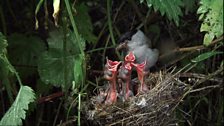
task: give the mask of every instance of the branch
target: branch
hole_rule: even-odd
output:
[[[206,49],[209,47],[213,46],[224,39],[223,36],[220,37],[214,40],[207,46],[202,45],[190,47],[181,48],[177,48],[170,52],[162,55],[158,58],[160,59],[162,59],[166,56],[177,52],[186,52],[193,51],[197,51],[201,50]]]

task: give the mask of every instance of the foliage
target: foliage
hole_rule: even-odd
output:
[[[183,0],[184,5],[185,9],[185,14],[188,14],[190,11],[191,13],[195,11],[196,7],[196,1],[198,0]]]
[[[75,64],[76,58],[80,52],[78,47],[75,43],[77,42],[72,42],[76,40],[74,37],[74,33],[70,31],[69,31],[64,39],[63,33],[62,29],[59,28],[51,32],[50,31],[50,36],[47,40],[49,46],[49,50],[43,52],[39,60],[38,65],[38,70],[41,78],[44,83],[49,84],[53,84],[54,86],[61,87],[64,89],[68,89],[71,85],[72,83],[73,78],[74,80],[73,73],[74,73],[72,68],[73,68]],[[64,52],[63,48],[63,44],[64,40],[65,39],[66,41],[66,49]],[[82,43],[84,43],[83,40]],[[66,78],[63,77],[67,76],[66,77]]]
[[[25,119],[26,115],[24,114],[26,114],[26,110],[28,110],[28,107],[29,103],[33,102],[35,98],[35,94],[34,94],[32,89],[30,87],[26,86],[21,86],[18,94],[14,102],[10,108],[1,120],[0,123],[0,125],[22,125],[22,120],[20,119]]]
[[[159,10],[162,16],[166,14],[167,18],[171,21],[172,20],[177,24],[175,25],[179,25],[179,16],[182,16],[183,14],[180,7],[183,5],[183,4],[181,0],[146,0],[148,7],[154,6],[153,7],[155,11],[158,11]],[[142,2],[145,0],[140,0],[140,2]]]
[[[17,72],[12,65],[11,65],[6,56],[6,52],[7,42],[4,36],[0,32],[0,44],[2,48],[1,49],[0,62],[2,62],[3,61],[5,69],[7,69],[9,70],[16,75],[18,81],[20,85],[20,89],[14,102],[7,112],[5,114],[1,120],[0,123],[0,125],[22,125],[22,120],[20,119],[25,119],[26,115],[25,114],[28,109],[28,107],[29,103],[33,102],[35,98],[35,94],[34,94],[32,89],[31,88],[27,86],[23,86]],[[5,70],[4,72],[6,72]]]
[[[0,32],[0,56],[4,55],[6,52],[6,48],[8,44],[7,43],[5,36]]]
[[[215,37],[221,37],[219,36],[223,35],[223,17],[224,19],[223,12],[223,0],[201,0],[200,2],[201,6],[198,9],[197,13],[200,14],[199,20],[202,20],[203,22],[200,29],[201,32],[206,32],[205,36],[204,37],[204,45],[209,45]]]
[[[25,119],[27,109],[30,114],[28,119],[25,120],[25,124],[29,124],[31,120],[38,125],[43,125],[42,119],[47,117],[46,123],[56,125],[59,120],[66,121],[63,115],[67,112],[67,120],[71,115],[73,123],[75,114],[77,124],[81,125],[81,112],[75,110],[80,110],[84,104],[83,100],[90,100],[87,98],[81,98],[85,92],[92,92],[87,94],[90,98],[96,89],[102,85],[102,74],[104,64],[102,63],[107,55],[113,59],[118,58],[114,48],[118,44],[117,41],[123,32],[140,28],[142,30],[150,36],[154,47],[161,38],[165,40],[169,36],[180,49],[171,48],[177,53],[172,59],[175,59],[175,68],[180,69],[184,66],[199,75],[209,75],[208,71],[213,73],[223,62],[223,53],[219,50],[223,45],[214,46],[222,39],[218,38],[223,34],[223,1],[219,0],[203,0],[199,1],[195,0],[141,0],[128,2],[122,1],[107,0],[107,3],[100,1],[53,0],[49,1],[45,0],[32,1],[24,0],[17,0],[13,1],[0,1],[0,30],[4,30],[5,37],[0,31],[0,85],[0,94],[4,96],[0,98],[0,108],[6,110],[8,105],[13,104],[1,120],[0,125],[5,125],[9,124],[22,125],[22,119]],[[209,97],[214,81],[219,80],[218,74],[216,78],[209,80],[204,84],[199,85],[198,88],[202,88],[202,92],[195,93],[195,97],[190,94],[182,103],[185,105],[182,111],[190,115],[184,116],[183,112],[178,113],[183,116],[182,120],[187,120],[193,124],[199,120],[196,119],[205,119],[215,115],[217,124],[222,124],[223,106],[223,101],[221,98],[223,89],[219,89],[214,96],[220,97],[217,101]],[[209,48],[204,47],[200,52],[190,49],[191,55],[186,58],[185,49],[182,54],[182,47],[187,48],[193,46],[201,47],[201,34],[199,30],[200,23],[197,18],[197,14],[200,14],[199,20],[202,22],[200,31],[205,33],[204,40],[204,45],[210,45]],[[35,113],[29,112],[28,104],[35,100],[35,93],[37,96],[37,103],[44,101],[41,105],[37,105]],[[55,95],[54,104],[48,103],[42,99],[46,98],[50,101]],[[29,87],[21,83],[32,84],[35,92]],[[58,99],[58,94],[65,94],[65,97]],[[152,12],[152,7],[156,11],[160,12],[160,16],[156,13]],[[167,66],[160,67],[159,61],[158,65],[159,69],[168,68]],[[30,20],[22,20],[25,19],[35,19],[36,23]],[[135,10],[137,11],[129,14],[129,10]],[[216,43],[209,44],[216,38]],[[214,110],[211,106],[216,104],[214,108],[220,108]],[[176,25],[174,25],[168,21],[174,21]],[[145,2],[146,4],[139,5],[139,3]],[[204,113],[205,110],[211,111],[208,113]],[[181,59],[178,59],[179,55],[180,50]],[[165,19],[160,17],[165,15]],[[192,57],[197,57],[190,61]],[[189,82],[184,80],[184,84]],[[89,60],[84,59],[88,56]],[[186,64],[182,63],[185,59]],[[20,7],[17,5],[25,5]],[[3,111],[0,115],[4,115]],[[90,70],[87,73],[86,69]],[[202,94],[204,96],[197,96]],[[55,116],[48,116],[49,114]],[[15,102],[13,103],[15,97]]]
[[[16,68],[19,73],[20,73],[21,77],[25,78],[30,75],[34,74],[36,71],[35,66],[37,66],[37,62],[40,55],[45,49],[45,47],[44,43],[39,37],[35,36],[27,36],[23,34],[20,34],[16,33],[9,36],[8,37],[8,45],[9,43],[8,49],[9,59],[12,64],[16,66],[26,66],[29,68],[23,67],[18,67]]]
[[[223,54],[223,52],[211,51],[209,52],[207,52],[199,55],[195,58],[190,61],[193,62],[200,62],[209,58],[215,55],[219,54]]]
[[[77,13],[74,18],[75,22],[77,23],[77,27],[79,32],[86,41],[90,43],[96,43],[97,38],[93,33],[93,28],[90,17],[88,13],[88,11],[89,11],[87,6],[83,3],[81,4],[75,8],[77,12]]]

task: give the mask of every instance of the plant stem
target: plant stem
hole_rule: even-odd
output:
[[[83,56],[84,56],[84,52],[81,45],[80,38],[77,27],[75,23],[74,17],[73,17],[70,5],[68,0],[65,0],[65,3],[68,14],[73,28],[75,35],[78,45],[79,48],[82,55]]]
[[[81,112],[80,114],[81,108],[81,96],[80,92],[78,96],[79,98],[78,111],[78,126],[82,125],[80,124]]]
[[[113,45],[115,46],[116,44],[114,36],[112,27],[111,12],[111,0],[107,0],[107,10],[108,24],[110,35]],[[122,58],[118,51],[116,49],[115,51],[119,59],[122,60]]]

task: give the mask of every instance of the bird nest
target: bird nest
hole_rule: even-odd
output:
[[[92,98],[92,102],[85,106],[84,114],[89,124],[102,126],[107,125],[140,125],[161,126],[165,126],[176,123],[175,115],[174,110],[181,100],[186,92],[188,88],[184,83],[180,81],[178,77],[170,74],[160,72],[152,74],[146,79],[147,83],[151,90],[147,93],[140,95],[132,97],[127,101],[123,102],[119,101],[115,104],[112,105],[96,104],[94,102],[95,97]]]

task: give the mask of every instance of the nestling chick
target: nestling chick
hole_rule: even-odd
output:
[[[127,55],[129,52],[133,52],[136,58],[136,63],[140,64],[141,63],[145,61],[146,61],[145,70],[148,71],[150,67],[154,66],[158,60],[159,52],[157,49],[151,49],[151,42],[149,38],[140,30],[139,30],[134,34],[133,34],[130,40],[124,40],[124,42],[120,44],[117,48],[118,50],[122,49],[126,49],[127,51]]]

